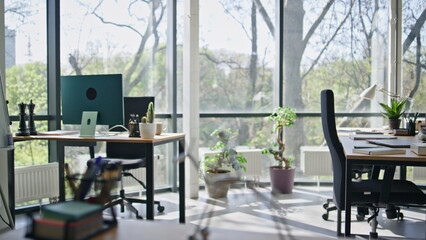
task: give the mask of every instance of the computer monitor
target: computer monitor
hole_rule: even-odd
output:
[[[122,74],[107,74],[105,75],[89,75],[67,76],[61,76],[62,113],[62,120],[64,124],[81,124],[82,120],[83,112],[97,112],[97,125],[108,125],[110,126],[123,124],[123,93]]]

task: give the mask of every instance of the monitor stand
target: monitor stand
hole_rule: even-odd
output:
[[[80,133],[80,137],[95,137],[97,118],[98,112],[96,111],[84,111],[82,115],[81,126]]]

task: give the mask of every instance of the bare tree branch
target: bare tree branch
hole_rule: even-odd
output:
[[[302,49],[305,49],[307,44],[315,31],[324,18],[324,17],[328,11],[331,7],[335,0],[329,0],[329,1],[323,9],[321,13],[316,20],[312,25],[303,40],[302,47]],[[351,7],[352,9],[353,2],[351,3]]]
[[[255,3],[258,10],[265,22],[270,32],[273,37],[275,36],[275,31],[274,26],[269,16],[260,0],[254,0],[254,4]]]
[[[208,60],[216,64],[216,65],[223,64],[227,65],[229,68],[234,69],[243,69],[243,68],[238,62],[231,60],[233,59],[226,61],[222,60],[222,61],[217,60],[216,58],[205,52],[200,52],[201,57],[202,56],[205,56]]]
[[[354,1],[352,1],[349,9],[348,12],[345,17],[336,29],[332,36],[327,42],[322,49],[316,58],[313,62],[310,67],[301,77],[302,80],[306,77],[318,62],[322,55],[325,51],[329,45],[334,39],[337,35],[341,28],[348,18],[350,16],[352,8],[354,4]]]
[[[152,15],[149,20],[153,22],[152,32],[154,36],[154,42],[152,50],[152,54],[155,59],[155,54],[158,50],[159,38],[158,31],[158,27],[161,22],[162,18],[163,18],[166,6],[161,3],[163,2],[159,1],[158,0],[159,4],[151,3],[153,4],[152,9]],[[138,83],[142,81],[143,77],[144,76],[145,76],[149,69],[149,64],[151,63],[145,63],[145,64],[142,69],[138,74],[136,78],[135,77],[133,81],[129,81],[129,84],[128,91],[138,84]],[[157,20],[155,16],[155,11],[159,6],[160,8],[160,15]]]
[[[140,31],[139,31],[131,26],[126,24],[122,24],[109,21],[106,20],[95,11],[100,7],[100,6],[103,2],[103,0],[98,3],[98,4],[94,9],[92,12],[92,14],[98,18],[102,23],[107,24],[113,25],[118,27],[127,28],[131,30],[137,34],[141,37],[143,37],[143,36]]]
[[[415,70],[416,74],[415,79],[415,83],[408,96],[411,98],[414,96],[418,89],[420,84],[421,76],[421,65],[420,67],[421,59],[421,47],[422,47],[420,34],[415,38],[417,39],[416,54],[416,63]],[[408,108],[406,109],[411,109],[407,106]],[[409,104],[411,104],[410,102]]]
[[[405,40],[403,44],[403,54],[406,52],[415,38],[420,32],[422,26],[423,26],[426,19],[426,8],[425,8],[417,20],[414,26],[412,27],[410,32]]]
[[[226,13],[234,19],[242,28],[249,40],[250,39],[251,41],[251,37],[249,33],[248,32],[248,31],[243,23],[230,12],[223,3],[224,2],[220,2],[220,3],[224,9]]]

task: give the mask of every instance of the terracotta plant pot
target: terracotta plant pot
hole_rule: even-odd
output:
[[[273,166],[271,167],[270,168],[270,174],[272,190],[273,193],[282,193],[286,194],[288,193],[292,193],[294,180],[295,168],[285,169],[277,166]]]
[[[222,180],[228,176],[229,176],[229,172],[225,173],[211,173],[207,172],[204,177],[205,179],[205,184],[209,197],[214,198],[226,198],[229,187],[229,183],[221,181]]]
[[[400,126],[401,120],[399,119],[388,119],[389,121],[389,129],[398,129]]]

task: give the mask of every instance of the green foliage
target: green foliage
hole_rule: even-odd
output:
[[[235,132],[234,134],[231,129],[215,129],[211,134],[211,136],[215,136],[218,140],[216,144],[210,148],[213,151],[219,150],[220,152],[216,154],[212,157],[206,156],[204,159],[204,168],[206,172],[217,173],[224,172],[224,169],[221,169],[225,166],[231,167],[237,171],[241,169],[245,171],[246,169],[244,165],[247,161],[242,155],[237,152],[232,144],[232,141],[236,136]]]
[[[155,117],[154,110],[154,103],[152,102],[150,102],[148,106],[147,112],[146,114],[147,122],[150,123],[154,123],[154,115]]]
[[[294,125],[297,118],[297,116],[295,112],[295,109],[288,107],[279,107],[274,109],[274,111],[268,118],[269,121],[274,123],[275,127],[276,130],[281,129],[284,127],[286,127]]]
[[[262,150],[262,154],[269,154],[273,155],[275,160],[278,162],[278,166],[287,169],[291,168],[291,165],[293,161],[291,158],[287,158],[283,156],[285,148],[285,145],[282,138],[283,131],[284,127],[288,127],[294,125],[297,118],[297,116],[294,109],[289,107],[277,107],[274,111],[268,118],[269,121],[274,123],[275,129],[275,134],[276,132],[275,139],[276,141],[273,143],[271,148],[267,148]]]
[[[145,116],[144,115],[141,119],[141,123],[147,123],[147,117]]]
[[[47,113],[47,71],[46,64],[39,62],[35,62],[22,65],[17,65],[6,69],[6,98],[9,102],[8,108],[10,116],[17,115],[19,112],[18,103],[28,103],[32,100],[35,105],[35,115],[42,115]],[[15,167],[43,164],[48,163],[48,149],[46,141],[27,141],[23,142],[15,142]],[[47,131],[47,121],[36,121],[35,123],[38,131]],[[13,122],[11,128],[12,132],[17,132],[18,126],[18,122]]]
[[[19,112],[18,103],[29,103],[31,99],[35,105],[36,103],[35,114],[40,115],[47,113],[47,71],[46,64],[38,62],[22,65],[17,65],[7,69],[6,72],[6,98],[10,103],[8,107],[10,115],[17,115]]]
[[[390,104],[391,105],[388,105],[384,103],[379,103],[382,108],[383,108],[384,112],[382,112],[382,115],[387,118],[390,119],[399,119],[404,112],[404,108],[407,101],[407,99],[398,100],[393,98],[392,97]]]

